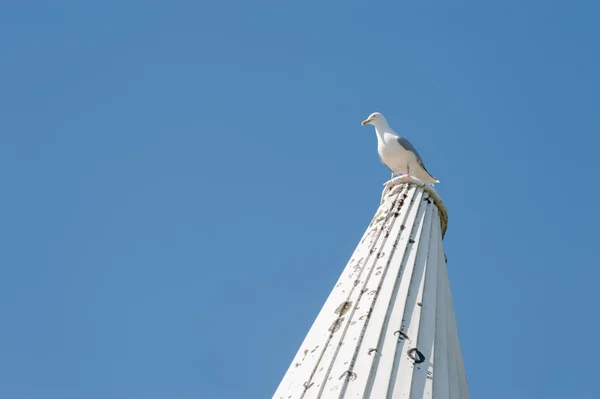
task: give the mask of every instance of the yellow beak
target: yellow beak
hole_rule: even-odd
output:
[[[367,119],[365,120],[360,124],[364,126],[365,125],[371,122],[371,120],[369,119]]]

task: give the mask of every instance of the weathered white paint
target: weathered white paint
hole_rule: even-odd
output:
[[[407,399],[465,399],[469,398],[463,361],[459,343],[442,242],[447,224],[447,214],[443,203],[433,188],[411,178],[395,178],[384,190],[380,206],[342,274],[317,317],[272,399],[328,399],[332,398]]]

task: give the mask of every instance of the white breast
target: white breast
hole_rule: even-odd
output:
[[[378,153],[383,163],[387,166],[395,173],[407,174],[407,164],[412,164],[417,160],[413,153],[405,150],[398,142],[396,136],[388,133],[384,133],[381,138],[378,135]]]

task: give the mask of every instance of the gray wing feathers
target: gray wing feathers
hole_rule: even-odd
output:
[[[416,155],[417,161],[424,170],[429,174],[420,155],[414,146],[406,139],[402,137],[398,137],[397,140],[398,142],[405,150],[413,152]]]
[[[405,150],[413,152],[416,156],[419,163],[423,164],[422,158],[414,146],[406,139],[402,137],[398,137],[397,140],[398,142]]]

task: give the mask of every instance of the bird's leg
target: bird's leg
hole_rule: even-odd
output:
[[[410,167],[408,163],[406,166],[406,172],[403,176],[403,179],[409,179],[410,177]]]
[[[394,178],[395,173],[392,171],[390,180],[389,180],[382,185],[386,186],[390,184],[390,183]]]

